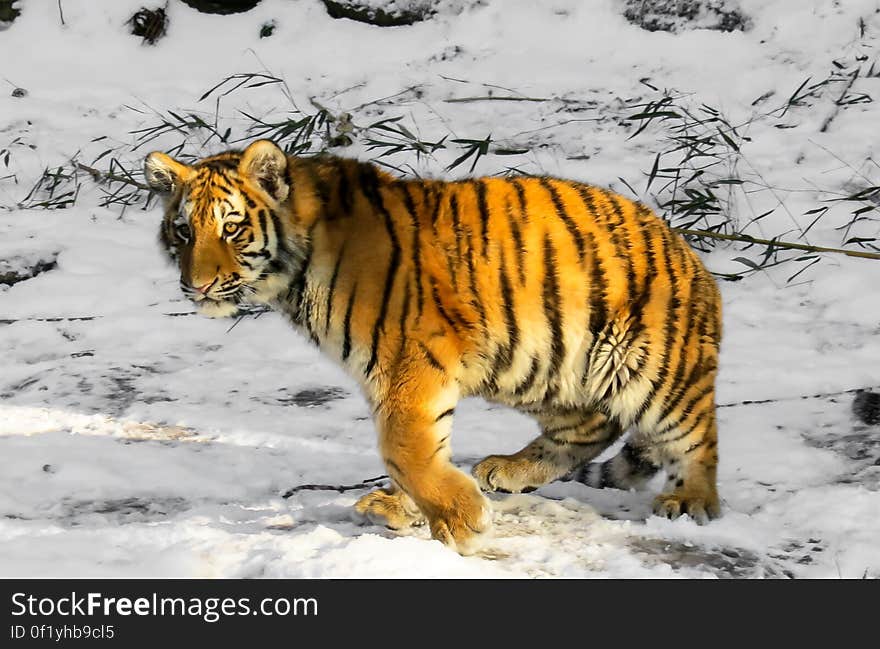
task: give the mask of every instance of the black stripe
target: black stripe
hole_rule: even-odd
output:
[[[287,249],[284,237],[284,232],[279,215],[273,210],[269,210],[269,215],[272,222],[276,241],[276,250],[275,252],[281,256],[292,256],[293,253]]]
[[[651,349],[651,332],[646,333],[646,329],[644,321],[645,309],[650,302],[653,284],[656,277],[656,257],[653,242],[652,232],[656,225],[653,215],[647,207],[640,203],[635,203],[635,210],[632,219],[641,235],[646,261],[645,273],[640,285],[637,289],[633,280],[629,291],[636,291],[632,306],[629,310],[632,318],[631,331],[633,340],[644,339],[646,348]],[[649,405],[648,400],[644,400],[636,410],[635,419],[639,419]],[[634,277],[635,265],[629,264]]]
[[[238,160],[230,158],[220,158],[218,159],[213,159],[205,160],[196,165],[198,167],[207,168],[213,171],[236,170],[238,169]]]
[[[608,312],[606,304],[608,283],[599,247],[595,237],[591,231],[584,234],[592,252],[591,283],[588,299],[590,303],[590,321],[588,327],[595,337],[607,326]],[[587,186],[577,185],[576,188],[584,204],[588,220],[598,213]]]
[[[514,389],[514,395],[521,396],[530,390],[535,383],[540,365],[538,357],[533,357],[530,369],[523,381]]]
[[[461,323],[456,323],[443,306],[439,294],[439,290],[436,281],[431,278],[432,288],[432,297],[440,315],[449,325],[456,333]]]
[[[411,293],[409,285],[405,283],[404,288],[404,294],[399,322],[400,337],[398,355],[398,362],[402,357],[406,349],[407,337],[407,328],[406,324],[409,314],[411,297]]]
[[[449,255],[447,262],[449,266],[453,288],[457,291],[457,269],[462,253],[462,234],[458,201],[455,191],[450,191],[449,203],[452,222],[452,227],[455,238],[456,248],[456,256],[454,261]]]
[[[487,188],[483,179],[474,181],[477,198],[477,202],[481,225],[482,251],[484,258],[488,258],[489,241],[488,237],[489,209],[487,201]]]
[[[553,427],[544,427],[542,430],[542,434],[556,443],[569,443],[566,441],[560,441],[553,438],[553,436],[558,434],[576,430],[587,424],[586,420],[581,420],[573,424],[569,424]]]
[[[453,231],[455,235],[456,245],[456,253],[459,257],[462,253],[461,240],[462,237],[459,208],[457,196],[455,192],[450,192],[450,209],[452,220]]]
[[[383,329],[389,306],[390,298],[400,261],[401,251],[390,213],[385,205],[380,192],[378,175],[373,165],[363,164],[362,171],[363,189],[368,200],[382,216],[391,245],[391,257],[386,277],[380,311],[373,328],[370,358],[365,368],[365,374],[370,375],[378,359],[378,350],[380,334]]]
[[[647,260],[646,269],[646,273],[641,291],[640,298],[645,307],[650,301],[652,287],[656,272],[656,257],[651,230],[651,218],[653,216],[649,209],[641,203],[636,203],[636,211],[637,225],[641,231],[645,250],[645,255]]]
[[[421,266],[421,251],[420,242],[421,236],[420,223],[415,204],[410,191],[413,183],[407,183],[402,186],[405,206],[410,216],[413,229],[412,242],[413,273],[417,294],[418,313],[421,314],[423,310],[424,297],[423,292]]]
[[[304,165],[308,172],[314,185],[318,198],[323,206],[328,206],[330,199],[330,189],[326,181],[319,172],[319,163],[314,163],[312,164]]]
[[[345,161],[339,158],[335,158],[338,179],[337,190],[343,213],[348,216],[351,213],[353,205],[353,199]]]
[[[298,302],[294,320],[305,327],[311,339],[317,344],[318,340],[312,328],[311,318],[315,300],[307,298],[306,294],[307,282],[307,276],[311,261],[311,250],[310,248],[304,261],[299,274],[296,289],[298,297]]]
[[[266,210],[260,209],[257,214],[259,224],[261,229],[263,241],[263,249],[268,249],[269,243],[269,238],[267,229],[267,225]]]
[[[560,478],[559,481],[565,482],[572,481],[578,482],[589,486],[588,475],[590,471],[590,467],[594,464],[587,463],[568,474]]]
[[[441,372],[445,373],[446,369],[434,355],[431,351],[423,342],[419,341],[419,345],[425,357],[429,364],[435,369]]]
[[[544,257],[545,275],[543,291],[543,302],[545,315],[550,328],[551,346],[551,358],[547,373],[548,381],[556,377],[565,355],[561,306],[561,299],[557,271],[558,264],[555,251],[550,238],[549,233],[545,233],[544,244]]]
[[[256,252],[248,251],[244,251],[240,253],[240,256],[248,258],[259,258],[268,259],[273,255],[267,250],[262,249]]]
[[[659,419],[656,425],[656,429],[660,431],[665,431],[684,422],[687,418],[693,414],[693,409],[701,400],[714,391],[714,382],[711,382],[696,393],[687,403],[682,409],[682,415],[668,426],[663,425],[669,417],[671,413],[690,391],[696,385],[697,381],[694,382],[687,384],[681,395],[675,399],[675,405],[670,407],[667,403],[670,412],[664,412],[664,416]],[[713,410],[710,407],[708,411]]]
[[[509,202],[506,207],[508,222],[516,253],[515,262],[520,285],[524,285],[526,280],[525,275],[525,248],[519,224],[513,213],[512,207]],[[524,210],[519,213],[524,214]],[[520,192],[523,189],[519,188]]]
[[[690,319],[691,299],[684,302],[685,314],[683,319],[678,312],[683,303],[680,297],[680,290],[670,254],[670,244],[666,228],[658,228],[657,233],[662,240],[663,265],[669,281],[671,295],[664,310],[667,315],[664,327],[664,339],[660,342],[663,349],[660,368],[657,376],[644,400],[642,408],[648,409],[660,389],[665,386],[670,370],[672,344],[676,326],[682,319],[686,322]],[[675,389],[679,384],[684,373],[685,361],[685,348],[679,344],[680,355],[671,389]],[[657,420],[658,427],[663,418]]]
[[[583,235],[565,208],[564,203],[557,189],[548,178],[543,177],[538,180],[549,193],[554,206],[557,216],[561,219],[573,238],[578,251],[579,261],[583,263],[585,252],[585,245]]]
[[[709,373],[703,366],[702,349],[700,349],[697,362],[693,366],[685,378],[682,378],[686,364],[683,353],[670,385],[672,386],[665,399],[665,404],[658,418],[656,428],[662,428],[664,423],[681,403],[693,387]],[[697,328],[691,327],[682,346],[683,351],[691,338],[691,333]],[[688,416],[695,402],[691,401],[683,410],[683,416]],[[714,380],[700,392],[710,391],[714,389]]]
[[[599,488],[615,487],[616,483],[611,472],[611,464],[609,460],[600,464],[600,471]]]
[[[594,417],[589,419],[582,419],[573,424],[569,424],[553,427],[544,427],[543,434],[550,436],[564,432],[577,430],[588,426],[590,427],[580,432],[582,436],[590,436],[595,434],[608,428],[610,424],[607,419],[601,418],[596,422]]]
[[[467,260],[467,264],[469,280],[469,286],[472,298],[469,302],[477,311],[479,316],[482,328],[485,332],[487,321],[485,309],[480,299],[477,283],[477,275],[476,266],[474,258],[474,249],[472,237],[472,232],[470,228],[466,228],[466,232],[468,240]]]
[[[708,440],[707,441],[705,437],[698,442],[695,442],[686,448],[683,455],[687,455],[688,453],[692,453],[702,446],[704,446]],[[677,484],[676,487],[680,487],[682,485]],[[685,482],[681,479],[682,484]]]
[[[345,246],[345,242],[343,245],[338,254],[332,275],[328,290],[327,305],[325,319],[325,335],[329,330],[333,306],[333,299],[344,254]]]
[[[444,449],[449,439],[450,435],[446,435],[439,441],[437,446],[434,451],[428,459],[432,458],[437,455],[440,451]]]
[[[512,365],[516,348],[519,342],[519,332],[515,310],[513,290],[507,273],[504,253],[502,249],[499,270],[499,282],[501,290],[502,307],[507,333],[507,343],[501,346],[496,354],[492,369],[492,384],[499,374],[509,369]]]
[[[446,368],[444,366],[436,357],[428,347],[424,343],[418,342],[424,354],[426,359],[431,366],[438,371],[444,373],[446,372]]]
[[[608,285],[607,276],[604,269],[604,264],[601,258],[601,251],[592,233],[587,233],[587,240],[592,251],[592,256],[590,273],[591,279],[588,297],[590,313],[588,327],[594,338],[594,342],[598,339],[598,335],[604,330],[608,323],[607,291]]]
[[[350,354],[351,350],[351,320],[357,287],[356,283],[352,288],[349,298],[343,324],[343,337],[342,360],[346,361]]]
[[[369,203],[376,209],[375,197],[379,192],[380,178],[376,169],[371,163],[360,163],[358,179],[361,191]]]
[[[696,450],[706,444],[707,440],[704,438],[698,442],[694,443],[685,450],[683,454],[688,454]],[[675,486],[682,486],[684,480],[680,480],[682,484],[678,484]]]
[[[685,352],[692,345],[702,329],[700,322],[695,322],[693,313],[695,305],[690,293],[685,301],[685,313],[679,322],[684,322],[685,332],[684,339],[679,347],[681,351],[673,376],[669,392],[666,396],[666,402],[657,423],[658,428],[662,423],[682,401],[692,386],[710,370],[704,367],[703,346],[698,343],[698,354],[697,359],[686,376],[687,358]],[[686,276],[684,284],[690,286]],[[709,389],[714,389],[714,385],[710,384]],[[686,412],[694,405],[690,404]]]
[[[626,442],[620,452],[621,458],[625,461],[629,468],[630,475],[645,476],[649,476],[655,474],[660,468],[641,454],[641,450]]]
[[[288,285],[285,302],[294,309],[291,316],[294,321],[298,324],[302,324],[302,318],[303,296],[306,284],[306,278],[311,261],[311,256],[312,250],[309,248],[300,266],[297,270],[297,274],[292,278]]]
[[[527,201],[523,184],[519,179],[513,179],[512,183],[514,187],[519,205],[519,216],[524,226],[529,222],[529,218]],[[524,243],[522,239],[517,242],[516,235],[514,235],[514,240],[518,245],[519,250],[517,260],[517,264],[519,268],[521,285],[525,285],[526,280],[525,271],[526,264],[525,260],[526,252]],[[511,219],[511,223],[515,223],[515,219]],[[519,232],[518,226],[515,231]]]
[[[439,237],[437,226],[441,209],[443,194],[440,183],[432,183],[430,186],[430,192],[426,190],[426,194],[430,193],[433,202],[431,213],[432,232],[435,240]]]
[[[622,208],[616,196],[607,190],[601,189],[602,193],[611,206],[612,212],[617,220],[614,224],[609,224],[609,230],[617,251],[617,256],[623,261],[626,266],[628,292],[628,301],[634,300],[636,293],[636,280],[634,264],[632,258],[631,241],[625,227],[625,219]]]
[[[683,431],[677,428],[673,429],[674,435],[663,437],[662,435],[656,437],[651,440],[652,443],[658,445],[667,445],[681,440],[689,436],[694,433],[708,415],[710,411],[703,411],[694,419],[693,424]]]
[[[520,179],[515,178],[511,181],[516,192],[519,204],[519,210],[524,222],[527,222],[528,218],[527,202],[526,200],[524,187]]]
[[[446,417],[451,416],[455,413],[455,408],[450,408],[439,415],[437,416],[435,421],[439,422],[442,419]]]

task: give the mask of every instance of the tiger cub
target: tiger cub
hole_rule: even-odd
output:
[[[156,151],[145,159],[145,174],[150,187],[166,197],[160,243],[179,267],[181,289],[208,316],[230,316],[244,303],[268,304],[287,315],[292,324],[357,378],[373,409],[380,451],[393,485],[367,494],[356,503],[356,511],[396,529],[427,519],[433,537],[466,554],[491,524],[490,507],[481,491],[525,492],[555,480],[576,480],[596,487],[635,488],[663,468],[669,479],[654,503],[654,513],[672,518],[685,513],[700,522],[721,514],[716,487],[717,448],[714,388],[721,331],[721,303],[716,283],[689,245],[646,207],[601,188],[550,177],[481,178],[461,181],[399,180],[369,163],[330,156],[307,158],[288,156],[272,141],[259,140],[242,151],[227,151],[189,166]],[[517,453],[485,457],[469,476],[451,464],[450,434],[457,401],[474,394],[515,408],[536,418],[542,433]],[[619,454],[604,463],[589,463],[628,429],[632,432]]]

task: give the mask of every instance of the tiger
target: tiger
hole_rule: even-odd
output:
[[[169,259],[179,267],[181,288],[199,312],[212,317],[232,316],[250,304],[273,308],[356,379],[369,403],[390,485],[365,494],[353,507],[368,520],[395,530],[427,523],[432,537],[465,555],[479,548],[492,527],[491,503],[483,492],[525,493],[554,481],[576,481],[593,487],[638,488],[663,469],[666,485],[653,502],[653,513],[672,519],[685,514],[701,524],[721,514],[716,478],[718,460],[715,389],[721,333],[721,298],[716,282],[689,244],[646,205],[598,186],[547,176],[482,177],[456,180],[398,178],[376,164],[329,154],[290,156],[271,140],[256,140],[242,150],[229,150],[188,165],[160,152],[149,153],[143,165],[147,184],[165,200],[159,240]],[[457,402],[470,395],[514,408],[537,421],[541,433],[517,453],[485,457],[468,474],[452,464],[450,435]],[[629,430],[619,452],[604,463],[595,459]]]

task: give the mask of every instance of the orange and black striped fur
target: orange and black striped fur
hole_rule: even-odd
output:
[[[633,487],[663,468],[669,477],[664,491],[655,501],[655,513],[671,517],[686,513],[701,521],[719,514],[714,386],[721,329],[720,298],[716,283],[687,244],[645,206],[594,186],[547,177],[487,178],[452,182],[396,179],[371,164],[329,156],[312,158],[287,157],[272,141],[256,141],[243,152],[229,151],[188,166],[157,152],[147,157],[145,169],[150,186],[166,195],[167,210],[160,234],[164,247],[180,266],[182,290],[208,315],[233,315],[240,303],[266,303],[288,315],[292,323],[357,378],[374,409],[381,453],[394,487],[365,495],[355,508],[395,528],[427,519],[434,537],[465,553],[490,524],[490,509],[480,490],[522,492],[559,479],[575,479],[594,486]],[[468,476],[450,463],[450,435],[456,402],[467,395],[480,395],[534,416],[543,433],[514,455],[486,457]],[[587,463],[629,429],[632,435],[617,456],[601,465]]]

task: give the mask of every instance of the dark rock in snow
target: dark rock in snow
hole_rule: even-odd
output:
[[[225,15],[249,11],[259,4],[260,0],[181,0],[186,4],[202,13],[219,14]]]
[[[334,387],[304,389],[299,391],[290,397],[279,399],[279,403],[292,404],[301,407],[313,407],[323,405],[331,401],[343,398],[348,394],[344,390]]]
[[[274,32],[277,26],[274,20],[265,23],[261,26],[259,34],[260,38],[266,38],[271,36]]]
[[[13,285],[19,282],[30,279],[44,272],[54,269],[57,265],[57,253],[53,253],[47,258],[14,257],[6,260],[0,259],[0,284]]]
[[[18,0],[0,0],[0,29],[1,29],[14,21],[18,16],[21,10],[15,6]]]
[[[387,9],[356,1],[338,0],[322,0],[330,16],[338,19],[345,18],[377,26],[384,27],[410,25],[430,18],[436,13],[431,2],[408,3],[408,6],[398,7],[397,3],[389,2]]]
[[[707,29],[727,32],[747,30],[751,25],[751,21],[739,8],[734,0],[625,0],[624,17],[630,22],[648,31],[665,31],[675,33],[692,29]]]
[[[856,395],[852,405],[853,414],[863,423],[869,425],[876,425],[880,424],[880,393],[876,393],[864,391]]]
[[[142,37],[144,43],[153,44],[159,39],[164,36],[167,30],[168,22],[167,16],[163,8],[159,8],[154,10],[143,8],[137,12],[127,21],[131,28],[131,34]]]

